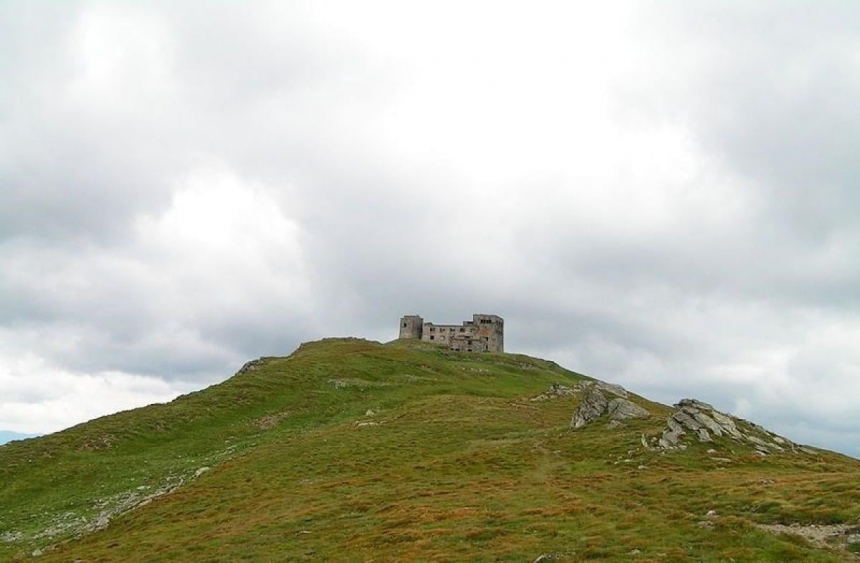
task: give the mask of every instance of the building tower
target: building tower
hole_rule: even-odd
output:
[[[401,318],[399,330],[399,339],[415,339],[422,340],[423,326],[424,322],[422,317],[417,315],[408,315]]]
[[[483,339],[486,344],[486,350],[494,352],[504,353],[504,320],[500,317],[496,315],[484,314],[474,314],[472,323],[476,328],[475,337]]]

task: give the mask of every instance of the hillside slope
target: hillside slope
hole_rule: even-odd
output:
[[[250,363],[226,382],[170,402],[105,417],[57,434],[0,446],[0,561],[38,557],[38,561],[585,561],[856,561],[855,548],[860,550],[860,461],[814,448],[764,446],[726,433],[700,443],[690,431],[673,447],[661,447],[673,409],[630,394],[627,399],[650,416],[611,421],[605,412],[573,431],[571,421],[599,385],[549,362],[511,354],[460,354],[418,343],[381,344],[353,339],[331,339],[303,345],[288,358],[267,358]],[[735,422],[746,433],[759,431],[741,420]]]

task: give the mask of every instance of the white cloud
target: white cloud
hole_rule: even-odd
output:
[[[191,389],[188,384],[170,384],[159,378],[136,375],[119,372],[102,372],[94,374],[72,373],[35,356],[28,354],[10,357],[9,350],[0,350],[0,387],[4,391],[0,400],[0,427],[16,432],[41,434],[57,431],[80,422],[119,411],[159,402],[166,402]]]
[[[223,307],[250,307],[258,295],[277,295],[299,315],[312,307],[307,268],[301,246],[299,226],[296,221],[284,215],[276,198],[275,190],[258,183],[245,181],[221,166],[205,166],[178,182],[170,208],[157,217],[145,216],[139,218],[136,228],[140,255],[154,269],[164,267],[161,278],[166,290],[152,292],[155,299],[171,294],[184,305],[199,308],[199,313]],[[171,301],[170,308],[179,304]]]
[[[138,6],[114,6],[101,3],[81,12],[68,38],[67,50],[73,72],[67,93],[68,101],[78,106],[101,112],[103,118],[132,114],[155,107],[168,95],[171,82],[171,34],[162,18]]]

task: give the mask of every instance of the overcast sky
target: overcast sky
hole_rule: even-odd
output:
[[[290,354],[301,341],[349,335],[385,341],[396,338],[399,316],[416,312],[435,322],[458,323],[481,311],[506,317],[506,350],[536,355],[667,403],[693,396],[798,441],[860,455],[860,4],[851,1],[767,2],[468,2],[39,2],[6,0],[0,4],[0,431],[48,433],[106,413],[160,401],[223,380],[253,357]]]

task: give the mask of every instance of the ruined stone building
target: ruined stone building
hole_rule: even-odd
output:
[[[417,315],[408,315],[401,318],[399,330],[399,339],[416,339],[427,342],[447,345],[450,350],[469,352],[504,352],[504,322],[502,318],[496,315],[474,314],[472,321],[465,321],[460,325],[439,325],[429,322],[424,322],[423,318]]]

